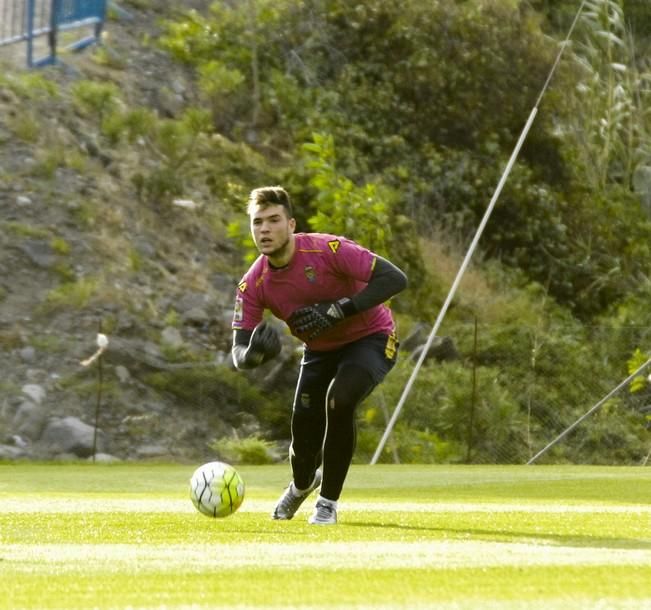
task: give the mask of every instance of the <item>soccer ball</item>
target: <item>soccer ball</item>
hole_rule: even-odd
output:
[[[197,510],[207,516],[219,518],[229,516],[239,508],[244,498],[245,484],[238,472],[231,465],[217,461],[204,464],[196,469],[190,480],[190,497]]]

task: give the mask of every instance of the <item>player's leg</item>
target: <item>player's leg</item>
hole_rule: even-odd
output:
[[[324,471],[327,475],[322,484],[321,495],[333,501],[338,500],[353,456],[356,442],[356,408],[371,392],[376,385],[368,370],[359,364],[344,363],[338,371],[327,395],[327,404],[328,430],[324,445]]]
[[[290,448],[290,461],[292,469],[293,479],[279,500],[272,515],[273,519],[291,519],[307,496],[321,484],[321,470],[318,469],[322,460],[323,445],[326,428],[325,397],[334,373],[336,363],[328,354],[314,353],[306,350],[301,366],[292,411],[291,428],[292,438]]]
[[[324,445],[323,464],[323,479],[315,513],[310,518],[310,523],[336,523],[336,503],[340,496],[353,456],[356,438],[356,408],[372,391],[391,369],[395,364],[397,344],[394,337],[388,337],[384,335],[374,335],[360,340],[348,346],[341,355],[337,372],[326,396],[327,410],[327,432]]]

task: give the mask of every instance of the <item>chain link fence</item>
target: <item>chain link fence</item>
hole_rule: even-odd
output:
[[[445,336],[437,337],[407,399],[402,413],[384,451],[381,462],[405,461],[524,464],[564,432],[564,437],[537,459],[536,463],[615,464],[643,465],[648,463],[651,449],[651,407],[650,358],[651,326],[618,328],[597,326],[586,329],[572,326],[531,327],[516,323],[505,325],[478,324],[474,322],[444,324]],[[363,458],[370,457],[377,444],[378,430],[388,422],[418,356],[418,348],[412,351],[413,343],[424,343],[426,333],[422,329],[407,340],[401,363],[363,408],[361,435]],[[641,365],[640,373],[570,431],[565,432]]]
[[[235,372],[229,356],[230,333],[224,331],[224,321],[204,320],[156,329],[146,340],[116,323],[106,331],[110,343],[104,353],[86,367],[80,364],[96,350],[97,318],[79,315],[75,334],[59,335],[55,328],[28,340],[18,327],[0,328],[4,376],[0,384],[0,457],[50,458],[61,455],[87,457],[96,452],[109,453],[120,459],[212,459],[216,441],[258,455],[264,452],[269,460],[286,459],[292,398],[300,359],[300,344],[286,334],[281,357],[253,371]],[[532,327],[521,324],[483,324],[472,321],[445,323],[422,367],[382,455],[380,462],[524,464],[627,378],[637,357],[639,366],[650,355],[651,327],[562,326]],[[651,448],[651,386],[648,368],[536,461],[540,463],[647,465]],[[360,405],[356,462],[368,463],[411,373],[428,329],[424,326],[404,336],[399,362],[384,382]],[[53,444],[51,425],[74,421],[77,429],[65,443]],[[235,453],[229,459],[247,459]]]

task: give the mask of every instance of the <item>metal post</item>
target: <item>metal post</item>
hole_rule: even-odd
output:
[[[473,347],[472,370],[472,389],[470,409],[468,429],[467,452],[466,462],[471,463],[474,440],[474,419],[477,396],[477,363],[478,341],[478,320],[475,314],[474,321],[474,336]]]
[[[61,9],[61,0],[52,0],[51,11],[51,16],[50,31],[48,37],[50,48],[50,57],[43,63],[52,64],[56,63],[57,59],[58,32]]]
[[[27,41],[27,64],[28,68],[33,68],[33,42],[35,0],[27,0],[27,7],[26,31]]]

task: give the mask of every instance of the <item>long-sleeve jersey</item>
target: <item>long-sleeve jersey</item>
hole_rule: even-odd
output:
[[[234,330],[252,330],[262,321],[264,310],[268,309],[279,319],[287,321],[293,312],[302,307],[324,301],[331,301],[355,295],[366,286],[372,274],[376,260],[375,254],[347,238],[332,235],[315,233],[297,233],[295,237],[295,249],[293,257],[287,266],[277,269],[270,266],[267,257],[262,255],[253,263],[238,285],[232,326]],[[318,351],[330,351],[365,336],[380,332],[390,334],[394,331],[395,325],[390,309],[383,303],[346,318],[342,322],[311,339],[300,335],[290,326],[292,334],[306,343],[310,349]]]

